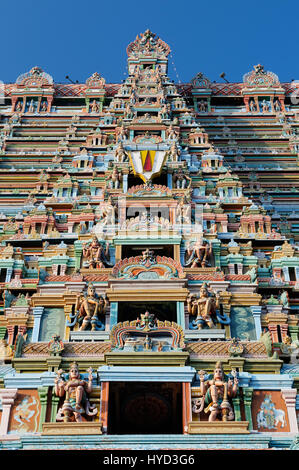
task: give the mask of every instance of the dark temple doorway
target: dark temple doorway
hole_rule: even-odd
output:
[[[182,384],[178,383],[158,383],[146,382],[142,383],[130,382],[110,382],[109,389],[108,433],[109,434],[182,434]]]
[[[177,322],[177,317],[176,302],[167,301],[159,302],[150,302],[146,301],[142,302],[126,302],[120,301],[122,302],[118,302],[118,322],[129,321],[135,320],[147,311],[155,316],[158,320],[163,321],[172,321]]]

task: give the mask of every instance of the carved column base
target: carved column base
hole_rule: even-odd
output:
[[[248,421],[216,421],[212,422],[204,421],[193,421],[189,422],[188,429],[188,434],[249,434],[248,425]]]

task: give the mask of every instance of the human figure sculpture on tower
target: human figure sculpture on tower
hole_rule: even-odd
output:
[[[77,320],[80,325],[80,331],[86,330],[91,324],[91,330],[94,331],[97,329],[103,329],[104,323],[100,321],[100,315],[104,315],[107,309],[108,301],[106,297],[104,299],[101,295],[99,299],[92,283],[89,283],[87,290],[87,294],[82,293],[78,295],[76,301],[75,310],[77,313]]]
[[[75,420],[77,422],[82,422],[82,415],[85,414],[88,416],[95,416],[98,411],[94,404],[91,407],[88,396],[92,391],[92,368],[88,370],[89,374],[88,381],[83,380],[79,371],[77,363],[74,362],[70,368],[67,380],[63,377],[63,370],[59,370],[54,381],[55,385],[55,394],[59,397],[65,397],[65,400],[62,406],[58,411],[57,418],[58,421],[71,422]]]
[[[209,259],[212,253],[212,248],[211,243],[204,242],[203,239],[198,239],[195,243],[191,244],[191,242],[188,243],[185,255],[185,262],[184,266],[193,268],[200,267],[206,267]]]
[[[181,152],[180,151],[176,144],[177,143],[173,143],[170,148],[169,153],[169,161],[174,162],[178,162],[178,157],[179,157]]]
[[[251,112],[255,112],[256,110],[256,106],[254,100],[252,100],[254,99],[250,100],[250,105],[249,103],[250,110]]]
[[[205,404],[206,406],[204,412],[209,414],[209,422],[216,421],[217,417],[220,416],[222,421],[230,421],[234,420],[234,415],[233,408],[230,402],[231,399],[237,396],[238,390],[238,381],[237,374],[233,372],[233,380],[226,375],[223,370],[222,363],[217,361],[213,374],[209,375],[208,380],[205,380],[205,374],[203,370],[199,371],[200,381],[200,387],[202,395],[202,409]]]
[[[95,113],[99,113],[99,106],[97,102],[95,101],[97,100],[93,100],[91,108],[91,112]]]
[[[120,186],[121,174],[118,170],[115,166],[111,173],[107,175],[106,180],[106,187],[110,188],[111,189],[118,189]]]
[[[125,162],[127,159],[127,154],[124,149],[122,142],[120,141],[119,145],[118,146],[115,151],[115,161],[119,163]]]
[[[174,175],[174,179],[175,183],[177,189],[185,189],[187,181],[189,182],[188,187],[189,188],[190,188],[192,180],[191,179],[188,175],[185,174],[182,167],[179,167],[176,171]]]
[[[199,112],[206,112],[207,110],[207,102],[203,100],[201,100],[198,102],[198,106]]]
[[[96,236],[94,236],[92,242],[88,245],[83,245],[83,259],[86,259],[88,264],[89,268],[94,269],[105,268],[105,265],[109,265],[109,262],[107,258],[109,258],[109,242],[106,243],[106,249],[104,249],[103,245],[99,242]]]
[[[188,313],[193,316],[197,315],[196,316],[195,321],[194,319],[190,325],[190,329],[202,329],[206,325],[210,328],[214,328],[214,323],[213,318],[216,318],[216,311],[220,306],[219,298],[219,294],[213,295],[209,295],[209,292],[205,283],[201,287],[199,293],[199,297],[195,297],[191,295],[188,296],[187,301],[187,305]]]

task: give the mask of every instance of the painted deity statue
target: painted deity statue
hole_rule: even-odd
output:
[[[178,162],[178,159],[180,155],[180,151],[177,146],[176,143],[174,143],[171,145],[168,155],[169,153],[169,161],[174,162]]]
[[[110,188],[111,189],[118,189],[120,186],[121,174],[115,166],[111,173],[107,175],[106,180],[106,187]]]
[[[177,189],[185,189],[188,181],[188,188],[190,188],[191,184],[191,179],[184,171],[182,167],[179,167],[174,174],[174,181]]]
[[[121,141],[115,151],[115,161],[121,163],[126,161],[127,159],[127,154],[124,149],[122,142]]]
[[[191,205],[185,203],[185,198],[183,195],[176,209],[176,222],[179,223],[183,223],[190,224],[191,222]]]
[[[238,380],[236,372],[232,373],[233,379],[229,378],[224,372],[221,362],[217,362],[213,374],[209,375],[207,380],[205,380],[205,375],[204,371],[199,371],[200,381],[200,387],[202,395],[202,409],[205,405],[204,412],[209,414],[209,422],[215,421],[219,416],[222,421],[230,421],[234,420],[234,414],[231,399],[236,397],[238,392]]]
[[[197,328],[198,329],[202,329],[206,325],[210,328],[214,328],[214,323],[213,319],[216,315],[216,309],[218,309],[220,305],[219,299],[219,295],[210,295],[208,290],[206,284],[203,284],[200,289],[199,293],[199,297],[189,295],[187,299],[187,305],[188,313],[193,316],[197,315],[196,316],[195,321],[194,319],[190,325],[191,329]]]
[[[106,297],[104,299],[102,296],[98,297],[95,291],[95,288],[91,282],[88,286],[86,294],[82,293],[77,297],[75,309],[76,313],[76,319],[80,325],[80,331],[86,330],[91,324],[91,330],[94,331],[97,329],[104,329],[104,323],[100,320],[100,316],[104,315],[107,309],[108,301]]]
[[[92,368],[88,370],[89,374],[88,381],[83,380],[79,371],[77,363],[74,362],[71,366],[66,380],[63,375],[63,370],[58,370],[56,379],[54,380],[55,386],[55,394],[59,397],[65,397],[64,403],[57,413],[57,421],[71,422],[75,420],[77,422],[82,422],[82,415],[85,414],[88,416],[95,416],[98,411],[94,405],[91,406],[89,401],[88,396],[92,391]]]
[[[185,267],[189,267],[193,268],[200,267],[206,267],[211,256],[212,252],[212,246],[206,242],[204,242],[202,238],[193,243],[194,244],[188,243],[185,255]]]
[[[99,113],[99,106],[97,102],[95,101],[97,100],[93,100],[91,107],[91,112],[95,113]]]
[[[106,243],[106,250],[103,246],[98,240],[95,236],[92,241],[89,245],[83,244],[83,260],[86,260],[89,268],[93,269],[97,269],[104,268],[109,264],[109,242]]]

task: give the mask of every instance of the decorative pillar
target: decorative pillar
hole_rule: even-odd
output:
[[[4,340],[4,339],[6,332],[6,327],[2,326],[0,326],[0,340]]]
[[[100,418],[102,425],[102,430],[104,434],[107,434],[108,426],[108,412],[109,392],[109,382],[102,382],[101,387],[101,395]]]
[[[282,323],[280,324],[281,338],[283,343],[284,341],[288,335],[287,336],[288,330],[288,324],[286,323]]]
[[[120,245],[116,245],[115,248],[115,260],[116,264],[119,260],[121,260],[122,255],[121,250],[122,252],[122,246]]]
[[[40,400],[41,405],[41,409],[39,425],[39,432],[43,431],[42,430],[42,425],[45,421],[46,418],[47,404],[48,391],[48,387],[40,387],[39,389],[38,387],[38,392]]]
[[[8,269],[7,267],[6,276],[5,282],[8,283],[11,281],[12,274],[13,272],[13,268],[9,267]]]
[[[14,338],[15,325],[7,325],[8,339],[7,343],[11,346],[13,344]]]
[[[182,396],[183,404],[182,402],[183,416],[183,434],[188,434],[188,425],[192,420],[191,396],[191,385],[188,381],[187,383],[182,383]]]
[[[70,327],[66,325],[69,321],[70,323],[70,317],[72,313],[73,307],[73,305],[71,304],[65,304],[64,307],[64,311],[66,319],[65,324],[64,340],[69,341],[70,333]]]
[[[178,301],[176,302],[177,320],[178,325],[180,325],[184,330],[185,328],[185,321],[184,306],[184,302]]]
[[[116,323],[117,325],[118,319],[118,302],[111,302],[110,307],[110,328],[112,328]]]
[[[294,341],[298,340],[299,330],[299,326],[297,325],[289,325],[289,331],[292,341]]]
[[[50,417],[51,422],[56,422],[56,418],[58,405],[59,401],[60,398],[55,394],[54,388],[53,387],[52,394],[51,412],[51,419]]]
[[[250,309],[252,313],[254,319],[256,334],[256,339],[259,340],[262,333],[261,320],[261,314],[262,306],[251,306]]]
[[[283,399],[284,399],[286,404],[288,415],[290,427],[290,432],[294,433],[298,433],[298,426],[296,412],[296,400],[297,390],[295,389],[282,389],[281,391]]]
[[[75,241],[74,243],[75,261],[75,270],[79,271],[81,266],[81,257],[83,249],[82,246],[82,242],[80,241]]]
[[[44,311],[44,307],[34,307],[33,309],[34,323],[32,335],[32,342],[38,342],[39,338],[40,327],[41,323],[41,319]]]
[[[25,325],[18,325],[17,333],[17,337],[20,333],[20,335],[24,336],[24,334],[25,334],[27,330],[27,326]]]
[[[167,175],[167,187],[170,189],[174,188],[173,187],[172,173],[168,172]]]
[[[173,257],[176,262],[180,263],[180,246],[179,244],[175,244],[173,247],[174,250]]]
[[[272,343],[278,343],[278,336],[277,325],[275,324],[268,324],[268,328],[271,334],[272,339]]]
[[[245,387],[247,388],[243,388],[244,405],[245,409],[245,413],[246,421],[250,422],[249,423],[249,430],[252,430],[253,428],[252,417],[252,413],[251,408],[252,402],[253,388],[251,387]]]
[[[123,174],[123,192],[126,194],[128,190],[128,174]]]
[[[212,249],[214,257],[215,262],[215,266],[221,268],[220,256],[221,248],[221,242],[219,241],[215,241],[217,242],[212,243]]]
[[[49,96],[51,97],[47,97],[47,103],[48,105],[47,109],[47,113],[50,113],[51,112],[51,108],[53,100],[53,96]]]
[[[185,263],[185,253],[186,249],[185,244],[183,241],[180,246],[180,263],[181,263],[183,267]]]
[[[233,397],[232,401],[234,409],[235,419],[235,421],[241,421],[240,401],[240,397],[238,396],[234,398]]]
[[[0,428],[0,436],[5,436],[7,435],[9,423],[11,408],[17,395],[17,389],[0,389],[0,395],[2,403],[2,412]]]

